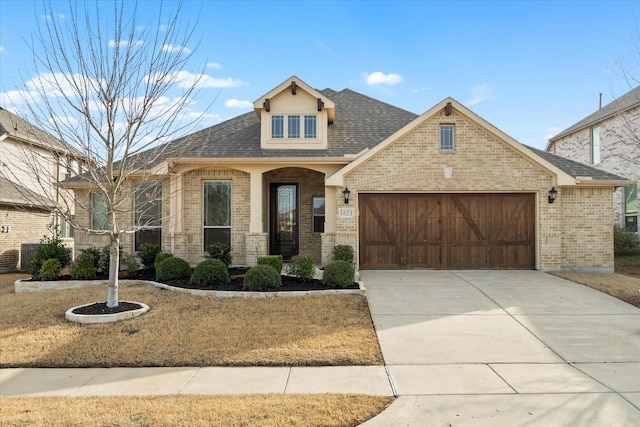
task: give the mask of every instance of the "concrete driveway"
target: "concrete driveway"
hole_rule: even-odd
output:
[[[616,426],[637,425],[640,418],[640,310],[630,305],[584,286],[537,271],[362,271],[361,275],[367,289],[367,296],[389,377],[395,393],[400,397],[386,410],[363,426],[538,426]]]

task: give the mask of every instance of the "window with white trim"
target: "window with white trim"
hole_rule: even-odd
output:
[[[634,232],[638,232],[638,207],[637,184],[633,184],[624,188],[625,214],[625,229]]]
[[[300,115],[294,114],[289,115],[271,115],[271,139],[317,139],[317,115],[313,114],[305,114],[302,121]]]
[[[454,149],[454,125],[440,125],[440,150],[445,150],[450,151]]]
[[[157,181],[143,181],[135,184],[135,196],[134,219],[136,228],[135,237],[135,250],[138,251],[144,243],[155,244],[161,246],[162,242],[162,183]]]
[[[203,250],[213,243],[225,243],[231,246],[231,181],[203,181]]]
[[[69,222],[63,218],[59,216],[59,234],[60,238],[65,239],[69,239],[73,238],[73,230]]]
[[[108,221],[107,210],[106,195],[102,193],[91,193],[92,220],[91,225],[92,229],[99,230],[108,230]]]
[[[600,127],[595,127],[591,129],[591,161],[593,165],[601,163],[601,155],[600,132]]]
[[[313,197],[313,210],[312,214],[313,220],[313,233],[324,233],[325,213],[325,197]]]

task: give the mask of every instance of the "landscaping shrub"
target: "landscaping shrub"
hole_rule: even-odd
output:
[[[93,260],[86,260],[80,259],[73,262],[71,268],[70,273],[72,278],[76,280],[80,280],[93,279],[96,277],[96,270],[93,264]]]
[[[243,282],[243,289],[249,291],[264,291],[270,289],[276,289],[282,286],[282,281],[281,276],[275,268],[269,265],[257,265],[257,266],[250,268],[245,275]]]
[[[127,274],[126,274],[128,278],[135,278],[137,275],[137,271],[140,266],[140,263],[135,255],[130,253],[126,253],[121,255],[121,265],[127,264]]]
[[[54,280],[59,279],[62,268],[63,268],[59,260],[55,258],[44,260],[40,269],[39,274],[41,280]]]
[[[52,224],[48,226],[51,233],[51,237],[44,236],[41,240],[39,245],[34,253],[30,262],[30,273],[34,279],[43,279],[40,275],[41,268],[44,262],[50,259],[57,259],[59,262],[62,268],[68,265],[71,260],[71,254],[68,248],[65,247],[60,239],[57,227]]]
[[[354,258],[354,251],[352,246],[348,245],[335,245],[332,252],[333,261],[345,261],[349,263],[349,264],[353,264]]]
[[[258,257],[258,265],[269,265],[273,267],[280,275],[283,268],[283,259],[282,255],[269,255],[267,256],[262,256]]]
[[[322,279],[323,284],[343,288],[350,286],[354,283],[354,278],[355,272],[352,264],[346,261],[340,260],[327,264],[324,269]]]
[[[81,279],[94,279],[97,273],[96,268],[96,257],[99,257],[99,251],[94,247],[92,248],[82,249],[80,255],[76,257],[76,260],[72,263],[70,271],[71,277],[76,280]]]
[[[173,257],[173,254],[169,253],[158,253],[155,258],[153,265],[154,265],[154,269],[157,270],[158,266],[161,262],[168,258]]]
[[[156,268],[155,261],[157,256],[161,251],[160,245],[155,244],[146,243],[141,245],[140,249],[137,253],[143,265],[146,270],[153,270]]]
[[[161,282],[163,281],[177,279],[183,279],[190,278],[191,274],[192,274],[191,269],[187,261],[181,258],[171,256],[158,264],[156,268],[156,280]]]
[[[632,250],[636,248],[640,247],[640,241],[638,237],[632,232],[626,229],[618,224],[614,225],[614,250],[616,254],[621,253]]]
[[[314,276],[314,260],[312,256],[305,254],[301,254],[292,258],[291,262],[288,266],[287,270],[288,274],[293,276],[297,278],[303,282],[308,282],[312,280]]]
[[[224,243],[215,243],[206,247],[205,252],[205,256],[209,258],[221,260],[227,267],[231,264],[231,253],[232,249],[228,244]]]
[[[99,250],[99,254],[96,260],[97,261],[96,268],[96,272],[99,274],[109,274],[110,252],[110,245],[106,245]],[[122,248],[120,244],[119,254],[122,254]]]
[[[212,287],[218,285],[222,285],[230,283],[230,278],[227,266],[221,261],[217,259],[208,259],[201,262],[196,266],[190,279],[190,283],[193,284],[205,287]]]

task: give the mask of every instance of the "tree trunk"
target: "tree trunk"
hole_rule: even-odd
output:
[[[112,239],[110,251],[109,274],[109,282],[107,300],[107,307],[112,308],[117,307],[119,302],[118,291],[119,283],[118,285],[119,262],[119,249],[120,239],[117,237]]]

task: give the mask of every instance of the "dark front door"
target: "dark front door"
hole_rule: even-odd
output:
[[[289,259],[293,256],[298,255],[299,250],[298,221],[298,188],[297,184],[272,183],[270,189],[270,255],[282,255],[284,259]]]

